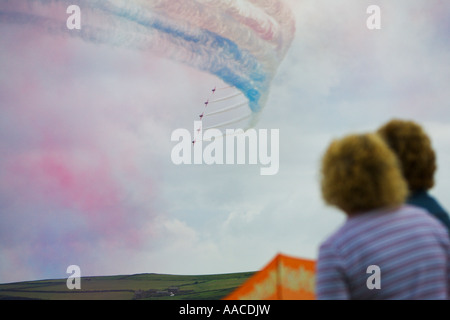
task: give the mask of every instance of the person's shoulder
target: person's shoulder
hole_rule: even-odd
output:
[[[447,230],[445,226],[434,216],[428,211],[424,208],[408,204],[402,207],[401,214],[405,216],[411,224],[417,225],[419,227],[423,230],[427,229],[427,230],[443,234],[447,234]]]
[[[416,217],[420,219],[425,218],[429,216],[429,212],[424,208],[413,204],[407,203],[401,207],[397,210],[397,214],[400,215],[405,215],[409,217],[409,218]]]
[[[358,233],[360,228],[366,224],[360,223],[359,220],[363,220],[363,216],[359,217],[348,219],[342,224],[323,241],[320,246],[321,249],[332,249],[339,250],[339,248],[343,246],[353,237],[355,233]]]
[[[343,228],[345,224],[344,224],[334,231],[322,242],[320,244],[319,248],[321,251],[335,248],[341,241],[341,239],[344,233],[343,232]]]
[[[437,199],[426,191],[421,191],[419,192],[415,192],[411,194],[407,201],[408,204],[424,208],[425,209],[429,212],[433,213],[438,212],[440,212],[447,213]]]
[[[434,224],[437,220],[430,216],[429,212],[425,208],[410,204],[406,204],[400,208],[397,212],[398,215],[407,219],[410,221],[418,221],[418,223],[429,223]]]
[[[365,238],[367,234],[379,232],[379,230],[384,229],[388,226],[399,225],[406,225],[413,226],[414,224],[421,225],[437,225],[435,220],[425,209],[412,205],[406,204],[394,209],[388,209],[376,210],[358,215],[348,219],[323,242],[322,245],[327,247],[332,246],[338,247],[344,243],[353,241],[357,238]]]

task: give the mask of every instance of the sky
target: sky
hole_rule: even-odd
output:
[[[261,270],[277,253],[315,260],[321,242],[342,224],[346,218],[340,211],[326,205],[321,197],[319,183],[320,160],[330,141],[348,134],[373,131],[392,118],[413,120],[421,124],[430,136],[437,154],[438,166],[435,186],[430,192],[450,211],[450,92],[447,87],[450,80],[450,2],[435,0],[347,0],[338,2],[327,0],[307,0],[263,1],[283,10],[261,12],[254,8],[256,1],[203,0],[199,1],[24,1],[18,4],[13,1],[0,0],[0,224],[0,283],[65,277],[68,265],[79,265],[83,276],[146,273],[184,274],[211,274]],[[174,165],[170,154],[177,143],[170,139],[175,129],[184,128],[194,133],[194,125],[213,89],[235,86],[213,94],[223,97],[227,89],[242,94],[237,98],[248,103],[235,114],[251,114],[254,131],[279,129],[279,170],[276,175],[260,175],[260,164]],[[81,9],[81,31],[66,29],[67,6],[77,3]],[[369,30],[366,24],[370,4],[381,8],[381,29]]]

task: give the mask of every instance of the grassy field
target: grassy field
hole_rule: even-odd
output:
[[[237,288],[251,276],[253,272],[228,274],[191,276],[152,274],[143,274],[119,276],[89,277],[81,277],[81,290],[69,290],[66,285],[66,279],[32,281],[4,284],[0,284],[0,299],[15,299],[74,300],[138,300],[142,299],[151,300],[220,300]]]

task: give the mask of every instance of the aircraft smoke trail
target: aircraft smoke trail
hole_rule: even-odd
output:
[[[28,1],[26,5],[8,1],[0,7],[0,22],[28,24],[51,33],[79,37],[86,41],[151,51],[215,75],[224,81],[240,90],[249,99],[249,106],[254,113],[261,111],[265,103],[272,80],[293,39],[295,32],[295,21],[288,7],[280,0],[137,0],[133,1],[113,0],[82,0],[75,3],[80,6],[83,16],[82,29],[78,31],[68,30],[65,25],[66,14],[54,13],[58,10],[45,10],[58,5],[62,7],[74,4],[74,1],[64,0],[52,1]]]

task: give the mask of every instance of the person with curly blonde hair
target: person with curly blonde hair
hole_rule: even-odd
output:
[[[333,141],[328,148],[322,160],[321,169],[321,189],[325,202],[342,210],[347,216],[346,222],[320,245],[316,268],[316,299],[448,299],[450,295],[450,238],[443,225],[421,208],[404,204],[408,191],[408,186],[403,176],[398,159],[394,153],[380,136],[374,133],[349,136]],[[379,278],[372,283],[370,270],[378,270]]]
[[[395,119],[390,121],[378,129],[377,133],[384,139],[397,156],[399,158],[403,174],[408,184],[410,194],[407,200],[407,203],[421,207],[425,209],[443,223],[450,232],[450,219],[449,215],[435,198],[431,196],[428,192],[435,184],[434,175],[437,168],[436,161],[436,155],[434,151],[429,137],[420,125],[412,121]]]

